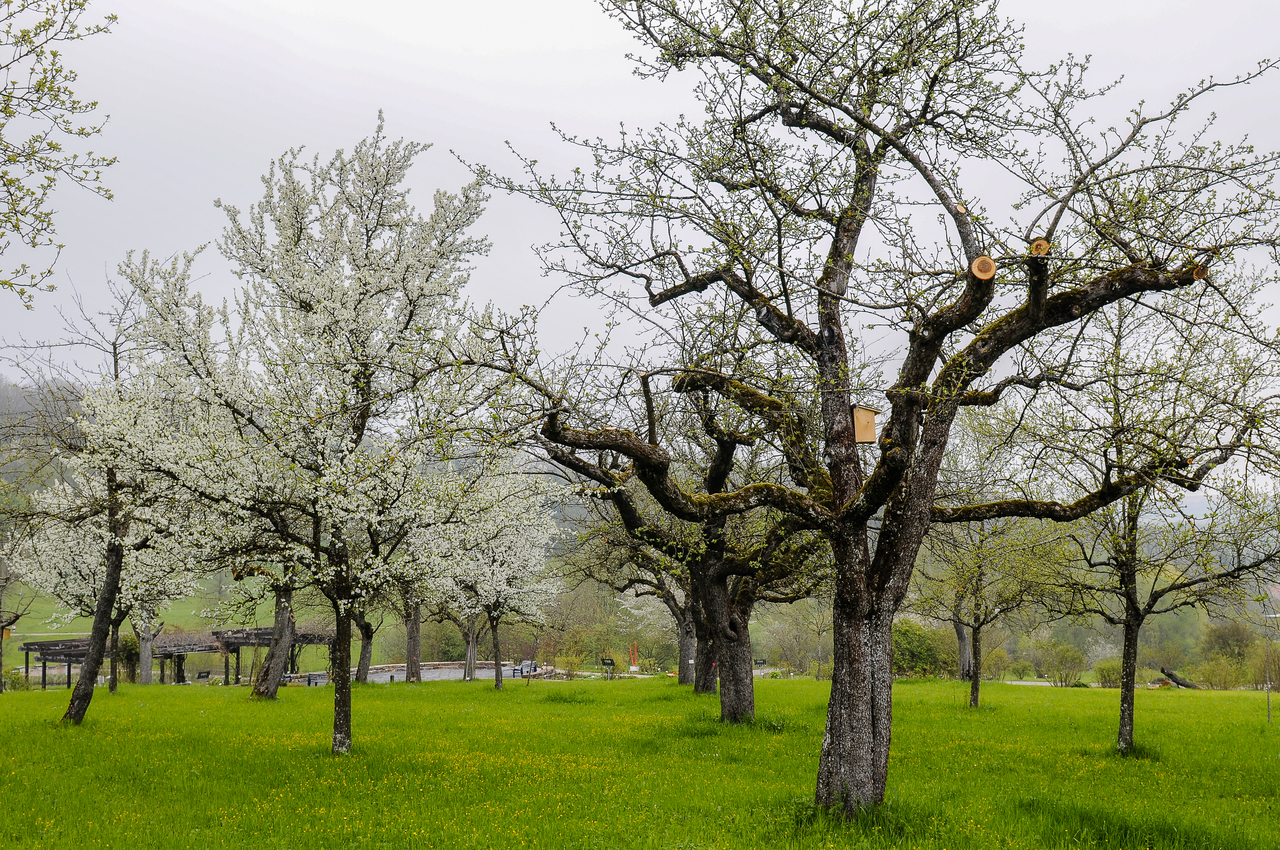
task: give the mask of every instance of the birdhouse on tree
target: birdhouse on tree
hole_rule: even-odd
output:
[[[875,417],[882,411],[861,405],[853,405],[852,409],[856,443],[874,443],[877,441]]]

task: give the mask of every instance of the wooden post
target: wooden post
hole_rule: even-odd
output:
[[[240,685],[241,675],[241,648],[237,645],[235,652],[236,661],[235,662],[235,683]]]
[[[165,684],[165,658],[161,656],[160,661],[160,684]]]
[[[41,661],[41,672],[42,676],[41,681],[41,690],[47,690],[47,661],[42,658]]]
[[[71,677],[72,679],[72,663],[69,659],[67,662],[67,687],[69,690],[72,686]]]
[[[230,652],[224,655],[224,677],[223,686],[230,686],[231,683],[230,678]]]
[[[25,657],[25,675],[29,685],[30,673],[30,651],[27,651],[24,653]]]

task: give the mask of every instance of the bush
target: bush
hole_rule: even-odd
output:
[[[1055,643],[1046,658],[1046,665],[1051,684],[1057,687],[1071,687],[1080,681],[1080,676],[1087,667],[1085,656],[1075,647],[1065,643]]]
[[[1266,687],[1268,672],[1267,655],[1270,654],[1270,679],[1273,690],[1280,679],[1280,646],[1261,642],[1252,648],[1248,661],[1248,668],[1250,683],[1255,688],[1262,689]]]
[[[918,623],[908,620],[901,620],[893,624],[892,631],[893,655],[893,674],[900,676],[925,676],[936,675],[942,666],[937,647],[930,632]]]
[[[1029,680],[1035,677],[1035,670],[1033,665],[1029,661],[1019,660],[1009,664],[1007,670],[1008,674],[1015,680]]]
[[[1102,659],[1094,665],[1093,671],[1101,688],[1119,688],[1121,684],[1122,672],[1122,661],[1117,658]]]
[[[121,675],[128,683],[136,683],[138,676],[138,666],[140,658],[140,646],[137,637],[131,633],[124,633],[119,635],[117,644],[118,660],[121,667]]]
[[[31,689],[30,682],[21,670],[13,670],[3,674],[3,689],[5,692],[14,691],[26,691]]]
[[[997,647],[987,654],[983,661],[983,671],[988,679],[1003,681],[1006,670],[1010,669],[1011,665],[1007,652],[1001,647]]]
[[[1213,657],[1199,668],[1199,677],[1202,683],[1215,690],[1227,690],[1239,688],[1245,677],[1245,672],[1242,664],[1222,655]]]

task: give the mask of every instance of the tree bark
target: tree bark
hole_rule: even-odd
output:
[[[494,688],[500,691],[503,687],[503,680],[500,647],[497,622],[491,621],[490,626],[494,659]]]
[[[960,620],[957,611],[953,611],[953,618],[951,622],[958,640],[958,675],[961,680],[968,680],[972,679],[973,660],[975,655],[971,647],[968,629]]]
[[[1121,681],[1120,685],[1121,695],[1120,715],[1117,741],[1117,749],[1122,755],[1131,752],[1134,746],[1134,714],[1138,645],[1141,620],[1131,617],[1123,624],[1123,639]]]
[[[817,779],[816,800],[820,806],[843,809],[848,814],[858,807],[882,803],[886,787],[892,716],[892,605],[855,605],[853,594],[841,586],[846,570],[837,576],[837,591],[833,607],[833,631],[836,645],[831,693]]]
[[[118,683],[119,651],[118,641],[119,637],[119,623],[114,621],[111,626],[110,649],[109,682],[109,693],[113,694],[117,693]]]
[[[275,592],[275,612],[271,642],[266,656],[255,678],[252,695],[259,698],[275,699],[281,681],[287,668],[290,650],[292,646],[296,625],[292,607],[292,587],[276,587]]]
[[[351,614],[348,607],[335,602],[336,628],[332,658],[331,679],[334,685],[334,716],[332,742],[332,753],[336,755],[349,753],[352,745],[351,680],[350,666],[351,654],[352,626]]]
[[[972,630],[972,649],[970,679],[971,683],[969,704],[971,708],[979,708],[979,700],[982,668],[981,641],[981,626],[975,626]]]
[[[754,720],[754,683],[752,654],[748,626],[749,610],[746,616],[737,615],[732,618],[736,638],[729,640],[719,635],[715,642],[717,665],[720,687],[721,721],[736,723]]]
[[[352,619],[360,636],[360,651],[355,680],[359,683],[367,683],[370,670],[375,630],[372,624],[364,615],[363,611],[355,610],[352,614]]]
[[[153,680],[151,667],[153,663],[153,642],[155,636],[153,632],[154,613],[143,610],[136,610],[130,619],[131,626],[138,641],[139,649],[137,684],[151,685]]]
[[[466,642],[466,652],[464,658],[464,681],[471,681],[475,679],[478,643],[479,636],[478,631],[478,615],[465,620],[461,630]]]
[[[68,708],[62,719],[75,725],[82,723],[93,696],[94,687],[104,656],[111,628],[112,617],[120,587],[124,556],[124,546],[114,516],[109,519],[112,533],[106,547],[104,580],[96,602],[88,650],[81,666],[81,673],[73,691]],[[114,471],[109,469],[107,473],[109,494],[114,493],[115,481]]]
[[[714,643],[709,634],[701,634],[696,637],[695,656],[695,665],[694,694],[717,694],[717,670],[715,664],[716,651]]]
[[[421,682],[421,665],[420,661],[421,651],[421,603],[415,602],[411,605],[406,605],[404,613],[404,619],[406,635],[406,682]]]
[[[695,671],[697,647],[698,643],[692,616],[686,613],[685,618],[677,622],[678,632],[678,651],[679,655],[678,674],[678,684],[695,684]]]

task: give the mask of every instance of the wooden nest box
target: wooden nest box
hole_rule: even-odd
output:
[[[873,443],[877,441],[875,417],[882,411],[861,405],[851,405],[852,410],[856,443]]]

